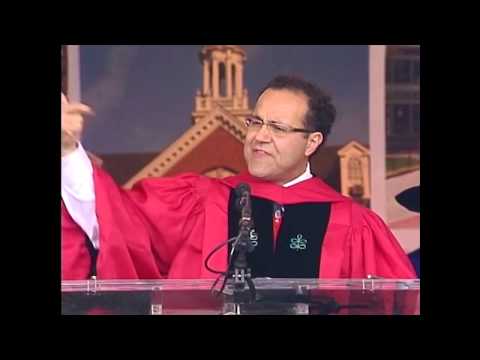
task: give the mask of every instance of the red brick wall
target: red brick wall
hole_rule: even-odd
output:
[[[187,172],[203,173],[214,168],[223,167],[231,170],[237,173],[244,171],[247,169],[243,154],[243,144],[232,135],[223,129],[219,128],[207,138],[197,145],[195,149],[172,168],[165,176],[171,176]]]

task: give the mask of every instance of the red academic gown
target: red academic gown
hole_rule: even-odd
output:
[[[392,233],[381,219],[370,210],[339,194],[318,178],[312,178],[287,188],[257,179],[247,174],[221,179],[214,179],[194,174],[186,174],[174,177],[150,178],[140,181],[130,190],[125,190],[118,186],[104,170],[94,166],[94,183],[96,195],[96,209],[100,232],[100,249],[97,261],[97,279],[217,278],[216,274],[209,272],[203,264],[209,253],[219,244],[228,238],[228,200],[231,189],[242,182],[249,183],[253,196],[269,199],[281,204],[292,204],[306,202],[331,202],[330,216],[322,246],[319,273],[319,278],[365,278],[369,274],[382,277],[404,279],[416,277],[413,267]],[[62,280],[87,279],[90,268],[90,257],[85,240],[85,234],[69,215],[62,202]],[[214,269],[225,270],[227,263],[227,247],[225,246],[210,259],[209,266]]]

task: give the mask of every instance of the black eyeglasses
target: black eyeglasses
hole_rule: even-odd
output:
[[[306,133],[311,133],[316,132],[311,130],[300,128],[296,128],[289,125],[270,121],[265,122],[261,119],[257,117],[248,117],[245,119],[245,123],[249,131],[258,131],[265,125],[272,135],[280,136],[295,132]]]

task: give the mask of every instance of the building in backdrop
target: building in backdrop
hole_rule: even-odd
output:
[[[420,148],[420,140],[419,136],[420,128],[420,47],[411,45],[388,45],[386,55],[386,93],[387,107],[386,111],[387,131],[387,153],[414,152],[419,152]]]
[[[387,45],[386,50],[386,110],[385,114],[386,130],[386,219],[391,229],[401,242],[404,249],[408,252],[416,251],[420,246],[420,217],[419,213],[411,211],[402,206],[396,201],[395,196],[407,189],[420,185],[420,49],[420,45]]]
[[[191,115],[192,126],[168,146],[155,152],[142,153],[90,154],[92,159],[103,166],[119,184],[126,188],[131,188],[134,183],[143,178],[161,176],[172,176],[187,172],[193,172],[212,177],[221,178],[239,173],[248,169],[243,155],[243,143],[246,135],[245,118],[252,113],[248,91],[244,86],[244,73],[248,59],[245,52],[239,45],[209,45],[203,47],[199,53],[202,76],[202,88],[197,90]],[[342,146],[324,146],[311,160],[312,172],[323,179],[336,190],[366,206],[370,205],[369,146],[353,140]]]
[[[103,154],[97,155],[89,153],[91,159],[106,169],[118,183],[128,189],[139,179],[154,176],[171,176],[186,172],[193,172],[220,178],[241,172],[247,169],[243,154],[243,144],[245,133],[244,118],[252,112],[248,91],[244,85],[247,57],[243,48],[237,45],[209,45],[203,47],[199,53],[202,85],[194,97],[191,118],[182,120],[193,124],[184,133],[167,146],[160,147],[157,151],[145,153]],[[402,45],[388,45],[386,49],[385,93],[386,167],[385,219],[407,252],[416,250],[419,246],[419,216],[400,206],[395,200],[395,196],[406,188],[420,184],[420,152],[419,148],[420,110],[420,46]],[[342,145],[331,146],[327,144],[311,159],[312,171],[336,190],[362,204],[370,207],[372,193],[371,155],[369,145],[353,139]],[[61,52],[62,60],[62,89],[72,99],[80,99],[79,52],[78,45],[64,45]]]

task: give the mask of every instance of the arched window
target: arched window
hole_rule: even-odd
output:
[[[213,66],[212,62],[210,62],[209,67],[209,92],[211,96],[213,93]]]
[[[219,64],[219,83],[220,81],[219,88],[219,94],[221,97],[225,97],[226,95],[226,68],[224,63],[222,62],[220,63]]]
[[[348,168],[348,175],[349,181],[351,184],[358,185],[363,185],[363,180],[362,167],[361,160],[357,157],[353,157],[349,159]]]
[[[236,94],[236,68],[235,64],[232,64],[232,72],[231,70],[232,76],[231,75],[232,82],[232,95],[235,96]]]

